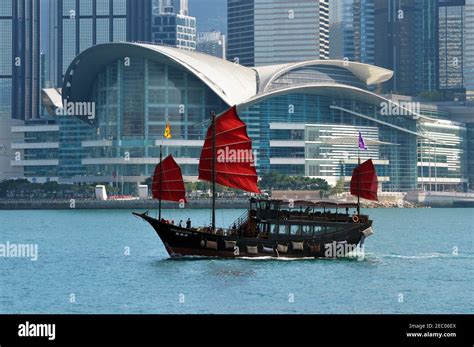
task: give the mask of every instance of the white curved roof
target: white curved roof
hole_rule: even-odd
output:
[[[168,59],[182,67],[200,79],[226,103],[230,106],[244,104],[251,100],[266,94],[272,81],[292,70],[302,67],[320,65],[337,66],[348,70],[367,85],[388,81],[393,75],[393,71],[365,64],[333,60],[319,60],[251,68],[241,66],[216,57],[201,53],[182,50],[177,48],[167,46],[137,43],[123,43],[111,43],[96,45],[82,52],[70,65],[65,75],[63,86],[63,96],[70,101],[82,101],[88,99],[97,74],[106,66],[119,59],[132,56],[139,56],[149,59],[161,60]],[[320,87],[330,87],[330,84],[324,84]]]
[[[295,63],[259,67],[253,68],[258,72],[260,84],[259,87],[259,93],[263,93],[267,91],[271,83],[279,77],[293,70],[304,67],[322,65],[339,67],[349,71],[364,83],[370,85],[386,82],[393,77],[393,71],[375,66],[361,63],[337,60],[314,60]]]
[[[190,71],[208,85],[212,89],[229,105],[235,105],[256,95],[257,91],[257,85],[256,81],[257,77],[255,70],[209,55],[201,53],[187,51],[171,47],[165,46],[145,44],[134,44],[154,51],[167,56]]]
[[[341,97],[358,100],[358,101],[374,105],[379,105],[383,102],[389,104],[399,104],[383,96],[357,87],[335,83],[311,83],[313,84],[301,85],[297,85],[284,88],[276,89],[263,93],[259,94],[243,103],[238,105],[238,109],[245,109],[268,98],[283,95],[302,92],[310,94],[314,94],[333,97]],[[435,121],[435,119],[419,114],[400,105],[398,106],[406,111],[407,116],[415,119],[420,118],[432,121]]]

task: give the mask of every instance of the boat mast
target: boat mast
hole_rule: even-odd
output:
[[[163,170],[162,165],[162,145],[160,145],[160,161],[159,184],[159,215],[158,220],[161,221],[161,217],[162,201],[162,174]]]
[[[357,213],[360,221],[360,193],[361,189],[360,178],[360,167],[361,163],[360,154],[360,149],[358,149],[358,186],[357,203]]]
[[[212,148],[212,162],[211,166],[212,200],[212,225],[211,223],[212,232],[215,232],[216,225],[215,220],[215,214],[216,192],[216,116],[214,112],[211,112],[211,116]]]

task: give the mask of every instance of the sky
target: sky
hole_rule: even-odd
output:
[[[192,16],[197,18],[197,26],[198,32],[210,31],[215,30],[225,33],[227,32],[227,0],[189,0],[189,14]]]

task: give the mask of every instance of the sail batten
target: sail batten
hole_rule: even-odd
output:
[[[374,201],[378,201],[378,179],[373,161],[369,159],[354,169],[350,185],[350,189],[351,195],[358,196],[365,199]]]
[[[177,163],[171,155],[170,155],[156,166],[153,179],[152,190],[153,198],[167,201],[181,202],[182,201],[187,202],[186,197],[186,192],[181,170]]]
[[[212,126],[208,129],[205,142],[202,149],[199,165],[199,179],[206,181],[212,182],[212,164],[215,159],[215,182],[220,185],[254,193],[260,193],[257,183],[258,179],[255,166],[255,160],[252,149],[252,143],[247,133],[247,125],[237,116],[237,113],[235,105],[216,119],[213,132]],[[213,147],[213,135],[215,139],[215,144]],[[215,147],[215,153],[212,152]]]

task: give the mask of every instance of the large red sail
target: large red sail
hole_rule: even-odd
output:
[[[375,167],[371,159],[360,165],[354,169],[350,185],[350,189],[351,195],[358,196],[365,199],[369,200],[378,201],[378,178],[376,172]]]
[[[216,119],[215,124],[215,141],[216,151],[215,156],[216,160],[215,169],[216,169],[215,176],[216,183],[225,186],[255,193],[260,193],[257,183],[258,179],[255,166],[251,140],[248,135],[246,125],[237,115],[236,107],[234,106]],[[201,154],[199,166],[199,179],[212,182],[212,161],[214,157],[212,151],[212,124],[207,133],[206,139]]]
[[[181,170],[177,163],[171,155],[170,155],[162,161],[162,163],[156,166],[153,180],[152,189],[153,199],[160,199],[166,201],[182,202],[181,201],[187,202],[185,194],[185,188]],[[161,190],[160,187],[160,178],[161,180]]]

